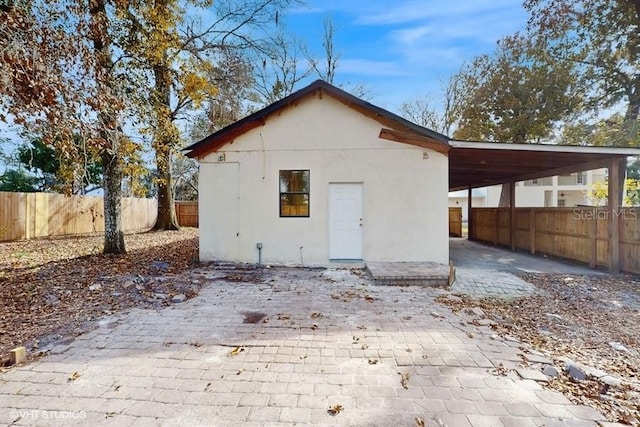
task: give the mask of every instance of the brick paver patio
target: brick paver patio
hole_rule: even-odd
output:
[[[522,379],[513,371],[501,376],[495,366],[521,363],[522,344],[497,338],[488,326],[474,326],[434,301],[435,297],[448,291],[424,287],[373,286],[362,271],[276,268],[267,270],[259,278],[244,271],[232,274],[234,283],[219,279],[227,273],[213,268],[201,270],[210,280],[197,298],[160,311],[136,310],[121,316],[104,320],[99,328],[53,350],[49,357],[0,375],[0,425],[224,426],[229,425],[291,425],[296,424],[414,426],[418,416],[429,426],[593,426],[604,417],[591,408],[573,405],[561,394],[543,388],[538,381]],[[333,416],[326,410],[337,405],[343,409]]]

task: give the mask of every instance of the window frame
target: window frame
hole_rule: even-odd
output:
[[[311,199],[310,196],[311,189],[310,174],[310,169],[280,169],[278,175],[278,188],[279,210],[279,218],[310,218],[311,211],[310,204]],[[306,195],[308,200],[307,209],[307,215],[284,215],[282,210],[283,206],[283,195]],[[283,192],[280,185],[282,177],[282,172],[298,172],[307,173],[307,186],[306,191],[287,191]]]

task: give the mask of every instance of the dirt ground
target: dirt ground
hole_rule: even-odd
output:
[[[464,297],[459,300],[439,299],[456,311],[480,307],[493,322],[492,326],[498,335],[512,336],[542,352],[550,359],[560,375],[547,385],[564,393],[573,402],[589,405],[599,410],[612,421],[633,425],[640,425],[640,278],[633,276],[580,276],[529,274],[521,277],[535,285],[539,291],[537,295],[512,301],[489,299],[476,300]],[[568,374],[565,369],[568,364],[574,364],[586,373],[586,379],[580,380]]]
[[[121,256],[100,254],[103,242],[103,236],[75,237],[0,243],[0,368],[8,363],[8,350],[24,344],[32,355],[45,351],[54,343],[65,337],[77,335],[87,328],[92,320],[133,307],[162,307],[170,304],[174,296],[189,298],[198,293],[200,281],[188,275],[188,270],[197,260],[198,241],[196,229],[185,228],[180,231],[161,231],[127,235],[125,239],[128,253]]]

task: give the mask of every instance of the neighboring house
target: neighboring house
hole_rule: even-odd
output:
[[[355,97],[323,81],[317,81],[303,89],[213,134],[188,148],[190,157],[197,158],[200,164],[199,193],[200,261],[218,260],[309,265],[325,265],[337,260],[392,261],[429,261],[449,263],[447,198],[448,186],[448,137],[406,121],[398,116]]]
[[[451,192],[449,193],[448,204],[449,207],[455,207],[462,208],[462,222],[468,222],[468,190],[458,190],[460,191]],[[486,188],[479,189],[473,189],[472,193],[473,203],[473,207],[482,207],[486,206]]]
[[[599,201],[593,194],[594,185],[606,188],[607,169],[597,169],[588,171],[519,182],[516,183],[516,207],[562,207],[591,206],[604,203],[603,199]],[[473,207],[495,207],[499,206],[502,189],[502,185],[498,185],[475,190],[473,196]],[[449,207],[458,206],[463,208],[463,221],[467,221],[467,191],[449,192]]]
[[[607,169],[597,169],[588,171],[519,182],[516,186],[516,207],[563,207],[590,206],[598,204],[591,195],[592,187],[597,181],[606,186]],[[500,198],[501,186],[489,187],[487,194],[487,206],[498,206]]]

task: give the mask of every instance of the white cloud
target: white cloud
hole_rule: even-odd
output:
[[[502,15],[505,19],[509,17],[504,14],[510,15],[512,11],[522,9],[520,3],[513,0],[455,1],[442,1],[407,0],[394,2],[391,8],[388,3],[375,5],[365,9],[360,9],[356,23],[364,25],[381,25],[402,24],[431,19],[437,20],[444,27],[452,25],[460,26],[460,17],[466,21],[477,19],[479,14],[489,13]]]
[[[399,42],[403,44],[412,44],[422,39],[427,36],[433,35],[434,33],[432,26],[428,25],[422,25],[418,26],[394,31],[391,34],[392,38]]]
[[[322,6],[312,7],[306,4],[296,7],[295,7],[286,11],[286,13],[294,15],[313,14],[320,14],[327,13],[331,11],[328,7]]]
[[[357,23],[378,28],[386,28],[386,39],[397,55],[397,60],[403,62],[405,67],[420,72],[429,68],[431,72],[439,70],[445,74],[454,73],[462,63],[482,53],[490,53],[495,49],[496,41],[506,35],[522,29],[526,23],[526,15],[520,4],[505,0],[497,0],[493,2],[457,2],[453,4],[442,2],[427,2],[403,1],[392,11],[372,11],[360,16]]]
[[[340,74],[364,75],[369,76],[380,76],[395,77],[406,76],[407,72],[396,61],[383,61],[364,59],[341,59],[339,63],[339,68]]]

